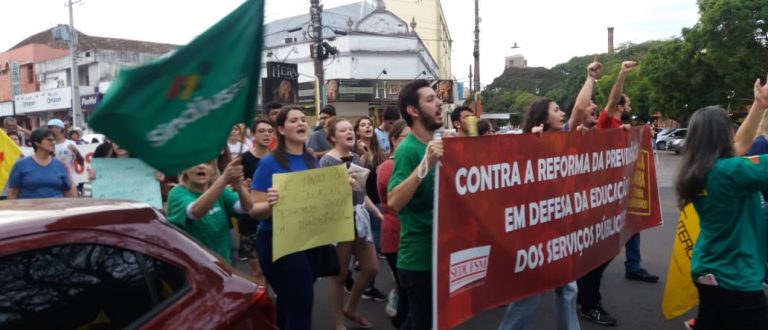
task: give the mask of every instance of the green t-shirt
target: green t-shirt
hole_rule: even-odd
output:
[[[400,242],[398,253],[397,268],[413,271],[428,271],[432,269],[432,243],[433,221],[434,185],[434,167],[421,182],[412,198],[398,214],[401,223]],[[410,176],[420,163],[426,152],[426,145],[417,139],[413,134],[409,134],[399,145],[395,152],[394,159],[394,169],[388,185],[388,191],[390,191]]]
[[[231,242],[229,222],[231,217],[235,214],[233,209],[235,205],[239,200],[239,196],[235,192],[228,188],[225,189],[206,215],[201,218],[196,220],[188,219],[186,211],[188,206],[203,194],[201,193],[192,192],[182,185],[178,185],[169,191],[167,209],[167,216],[170,222],[176,225],[210,249],[214,251],[224,258],[225,261],[231,262],[230,256]]]
[[[737,291],[760,291],[766,270],[766,222],[762,205],[760,191],[768,188],[768,155],[764,156],[724,158],[717,161],[708,174],[704,193],[693,201],[700,220],[700,233],[693,252],[691,270],[693,279],[698,282],[699,275],[713,274],[720,287]]]

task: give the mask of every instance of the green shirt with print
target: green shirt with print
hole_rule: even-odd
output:
[[[708,173],[704,192],[693,201],[700,220],[700,233],[693,252],[691,269],[693,280],[697,282],[701,275],[713,274],[718,285],[726,289],[738,291],[760,291],[766,270],[766,222],[762,205],[760,191],[768,189],[768,156],[738,157],[719,159]]]
[[[230,218],[235,214],[234,209],[235,204],[239,201],[239,195],[229,188],[226,188],[219,197],[206,215],[199,219],[195,220],[187,218],[187,207],[201,196],[202,193],[193,192],[181,185],[177,185],[170,191],[168,196],[167,215],[169,221],[183,230],[207,247],[220,255],[226,262],[231,263],[230,254],[231,247],[230,226]]]
[[[419,185],[412,198],[398,214],[401,223],[400,242],[398,253],[397,268],[412,271],[428,271],[432,269],[432,243],[433,221],[434,185],[434,167],[429,172]],[[390,191],[409,177],[419,165],[426,152],[426,145],[417,139],[413,134],[409,134],[398,146],[394,155],[394,169],[388,185],[388,191]]]

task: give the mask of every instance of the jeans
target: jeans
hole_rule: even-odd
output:
[[[371,217],[371,229],[375,247],[377,254],[381,254],[380,240],[381,228],[381,220],[376,220],[372,215]],[[380,204],[377,204],[377,207],[382,213],[383,211],[381,207]]]
[[[501,330],[516,330],[533,329],[533,325],[537,308],[544,293],[540,293],[533,296],[517,301],[510,303],[505,313],[504,318],[498,329]],[[576,309],[576,301],[578,290],[576,282],[572,282],[555,289],[555,297],[557,325],[557,330],[579,330],[580,326]]]
[[[641,263],[640,244],[640,236],[638,232],[629,239],[625,245],[625,253],[626,257],[625,266],[625,273],[633,273],[641,270],[642,268],[640,264]]]
[[[411,324],[410,329],[417,330],[425,330],[432,329],[432,280],[430,271],[412,271],[399,269],[398,273],[402,287],[407,291],[406,295],[409,302],[409,316]],[[401,326],[401,330],[406,328]]]
[[[276,293],[277,319],[279,328],[285,330],[307,330],[312,328],[312,316],[314,285],[316,279],[314,267],[304,252],[294,253],[283,257],[272,263],[272,232],[259,230],[257,234],[257,252],[260,265],[268,282]]]

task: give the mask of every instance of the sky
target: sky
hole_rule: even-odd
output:
[[[585,0],[581,1],[563,0],[480,0],[480,35],[481,83],[487,85],[503,72],[505,55],[521,54],[526,57],[529,66],[551,67],[577,56],[607,52],[607,26],[615,27],[615,44],[670,38],[679,35],[682,28],[694,26],[698,19],[696,0]],[[185,0],[82,0],[74,6],[74,27],[87,35],[179,44],[185,44],[239,6],[243,0],[189,1]],[[4,0],[2,10],[4,14],[0,24],[0,50],[5,51],[27,37],[57,25],[69,23],[68,9],[64,4],[65,0]],[[452,73],[459,81],[467,79],[469,66],[473,61],[474,0],[443,0],[442,4],[452,40]],[[309,0],[266,0],[265,22],[309,12]],[[326,9],[360,0],[321,0]],[[510,49],[515,42],[520,48]],[[389,0],[394,1],[422,1],[418,0]]]

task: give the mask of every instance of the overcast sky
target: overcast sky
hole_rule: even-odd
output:
[[[572,57],[607,51],[607,26],[615,27],[615,45],[630,41],[636,43],[654,39],[664,39],[679,35],[682,28],[694,26],[698,18],[696,0],[588,0],[580,1],[558,0],[480,0],[481,32],[481,81],[486,85],[503,72],[504,56],[515,53],[523,54],[528,60],[528,65],[550,67],[568,60]],[[75,27],[88,35],[180,44],[185,44],[241,4],[243,0],[129,0],[83,0],[81,4],[75,5]],[[28,36],[69,21],[65,0],[3,0],[3,17],[0,21],[0,50],[5,51]],[[452,73],[460,80],[467,78],[473,50],[474,0],[443,0],[443,6],[453,42]],[[266,22],[303,13],[309,11],[309,0],[267,0]],[[325,8],[356,2],[355,0],[321,0]],[[515,50],[509,49],[515,41],[521,47]],[[396,1],[421,1],[417,0],[391,0]]]

